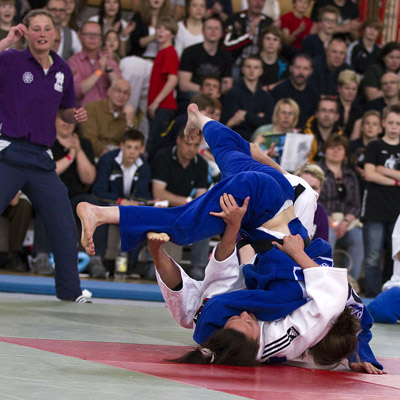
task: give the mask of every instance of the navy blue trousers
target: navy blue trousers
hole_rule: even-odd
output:
[[[66,188],[59,178],[55,171],[55,163],[47,153],[45,147],[33,144],[23,140],[16,140],[0,152],[0,185],[1,189],[0,200],[0,215],[20,189],[29,197],[36,212],[42,219],[54,253],[55,261],[55,278],[56,294],[59,299],[72,300],[81,295],[80,283],[77,266],[77,231]]]

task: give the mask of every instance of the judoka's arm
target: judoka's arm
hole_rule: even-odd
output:
[[[347,305],[355,310],[355,315],[360,319],[361,331],[358,333],[357,338],[358,342],[357,351],[349,357],[349,364],[350,368],[356,371],[365,372],[375,374],[382,374],[383,366],[377,361],[369,344],[372,337],[371,328],[373,324],[373,320],[368,310],[365,306],[362,301],[351,287],[350,294]]]
[[[156,268],[156,276],[162,295],[171,314],[177,323],[183,327],[188,328],[193,328],[193,318],[200,306],[202,298],[202,288],[203,284],[189,277],[181,267],[172,259],[168,255],[162,247],[162,243],[168,241],[168,235],[164,234],[156,234],[148,233],[148,245],[149,251],[153,258]]]
[[[182,283],[182,280],[180,270],[175,263],[169,256],[166,252],[162,247],[162,244],[168,240],[163,240],[160,236],[164,234],[157,234],[153,235],[149,232],[147,236],[148,240],[148,248],[149,252],[152,257],[155,264],[157,270],[161,278],[164,283],[169,289],[173,290]],[[165,234],[165,239],[169,236]]]
[[[247,197],[241,207],[238,206],[233,196],[225,193],[220,199],[221,212],[210,212],[210,215],[222,218],[226,224],[226,228],[221,241],[218,245],[214,255],[217,261],[222,261],[226,259],[234,252],[238,235],[243,217],[246,213],[250,197]]]
[[[212,211],[211,215],[218,217],[223,218],[227,226],[221,241],[213,252],[205,272],[205,277],[203,283],[203,298],[215,296],[215,295],[245,288],[242,273],[239,267],[239,262],[236,251],[236,241],[241,221],[247,210],[249,198],[246,198],[242,206],[238,207],[234,197],[225,193],[220,199],[220,203],[222,211],[217,213]]]
[[[276,242],[272,242],[272,244],[276,245],[278,249],[284,252],[296,262],[302,269],[306,269],[311,268],[320,267],[320,265],[311,259],[304,251],[304,242],[301,236],[299,234],[295,235],[288,235],[283,238],[283,245]]]

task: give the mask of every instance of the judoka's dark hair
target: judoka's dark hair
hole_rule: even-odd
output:
[[[228,365],[235,366],[254,366],[258,365],[256,358],[259,348],[259,344],[257,340],[249,338],[241,332],[233,329],[222,329],[215,332],[202,346],[188,352],[176,359],[170,361],[179,363],[198,364]]]
[[[335,367],[344,359],[346,359],[355,352],[358,343],[357,334],[360,330],[360,323],[358,318],[352,314],[350,308],[346,307],[344,311],[339,316],[326,336],[319,342],[310,348],[309,352],[312,356],[315,363],[320,366]]]

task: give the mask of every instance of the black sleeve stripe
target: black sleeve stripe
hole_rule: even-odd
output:
[[[280,338],[264,346],[263,354],[261,360],[264,361],[268,358],[280,351],[289,346],[295,338],[299,336],[299,332],[292,326],[287,331],[285,335],[284,335]]]

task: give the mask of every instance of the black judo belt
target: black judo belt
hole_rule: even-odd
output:
[[[237,250],[238,250],[248,244],[250,244],[256,253],[262,252],[266,252],[272,249],[274,246],[271,242],[275,242],[283,245],[283,239],[265,239],[253,242],[250,242],[247,238],[243,238],[236,244]],[[299,184],[295,188],[294,186],[295,197],[294,201],[296,201],[299,196],[304,192],[305,188],[303,185]],[[308,235],[305,239],[303,239],[305,249],[309,245],[311,241]]]

